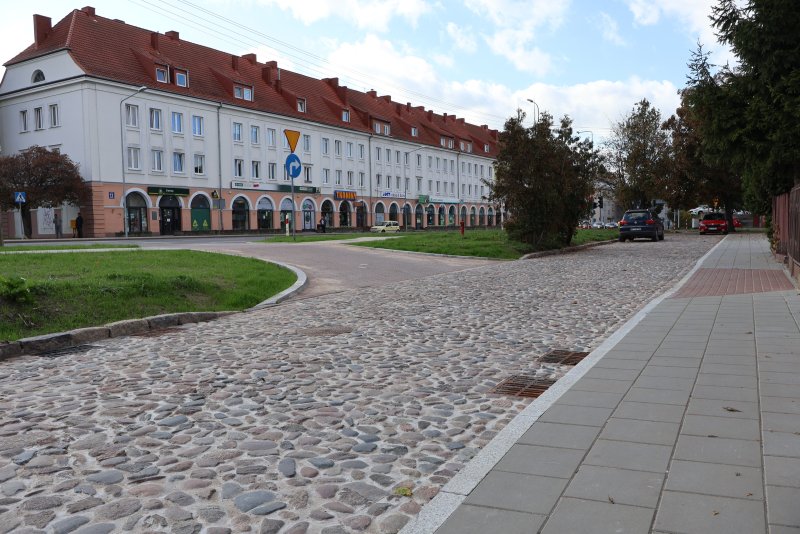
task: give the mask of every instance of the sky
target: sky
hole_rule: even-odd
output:
[[[708,17],[716,0],[82,0],[81,5],[60,0],[37,0],[34,7],[18,2],[6,4],[0,26],[0,60],[7,61],[33,42],[33,13],[51,17],[54,25],[71,11],[89,3],[103,16],[155,31],[178,31],[183,39],[235,54],[256,53],[259,62],[277,60],[279,67],[318,78],[339,77],[340,83],[360,91],[374,90],[399,102],[425,106],[437,113],[455,114],[473,123],[499,129],[519,108],[527,114],[526,124],[530,125],[538,112],[546,111],[558,119],[567,114],[580,135],[601,144],[613,125],[630,113],[636,103],[646,97],[667,119],[679,104],[678,91],[686,84],[687,64],[699,41],[711,54],[711,63],[722,64],[733,61],[729,51],[718,44]]]

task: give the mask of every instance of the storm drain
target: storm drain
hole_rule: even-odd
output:
[[[68,355],[84,353],[92,349],[97,348],[97,346],[88,344],[78,345],[70,347],[57,349],[41,352],[36,355],[46,357],[59,357]]]
[[[328,326],[326,327],[315,327],[296,330],[298,334],[308,336],[334,336],[353,332],[353,328],[344,326]]]
[[[512,375],[501,382],[491,389],[488,393],[502,395],[530,398],[537,398],[556,382],[556,380],[528,375]]]
[[[583,360],[589,353],[587,352],[580,352],[557,349],[547,352],[538,360],[543,363],[550,363],[573,366]]]

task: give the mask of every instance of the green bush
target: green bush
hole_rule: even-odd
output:
[[[26,279],[20,276],[8,278],[0,276],[0,298],[15,303],[29,303],[33,301],[31,290]]]

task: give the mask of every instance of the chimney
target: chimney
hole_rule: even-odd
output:
[[[234,71],[238,71],[239,63],[239,57],[235,55],[231,55],[231,66]]]
[[[429,121],[433,119],[433,112],[432,110],[428,110],[427,113],[427,117]]]
[[[385,95],[380,98],[386,101],[386,102],[391,103],[391,96],[389,95]]]
[[[250,53],[242,56],[242,58],[249,62],[251,65],[255,65],[257,62],[257,57],[255,53]]]
[[[277,61],[268,61],[262,69],[262,80],[268,84],[274,87],[275,78],[274,71],[277,70]]]
[[[338,86],[336,89],[337,94],[342,102],[346,104],[348,103],[347,92],[347,87],[345,86]]]
[[[448,115],[447,113],[443,113],[443,122],[447,122]]]
[[[375,90],[371,90],[366,93],[369,96],[373,98],[377,98],[377,93]]]
[[[175,40],[179,40],[179,32],[177,31],[168,31],[164,34],[169,38]]]
[[[48,35],[52,28],[51,23],[51,18],[35,14],[33,15],[34,23],[34,30],[35,44],[37,47],[42,44]]]
[[[86,6],[81,9],[82,12],[90,16],[95,16],[95,8],[91,6]]]
[[[412,107],[410,102],[407,102],[406,106],[406,110],[410,112]]]
[[[339,81],[338,77],[333,77],[335,78],[325,78],[324,80],[327,84],[333,88],[337,88],[339,85]]]
[[[154,50],[158,51],[159,49],[159,33],[157,32],[152,32],[150,42],[151,42],[151,46]]]

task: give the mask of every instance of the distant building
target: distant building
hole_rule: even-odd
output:
[[[7,70],[0,86],[0,144],[5,155],[36,145],[51,147],[71,156],[93,191],[89,205],[61,207],[65,227],[80,209],[85,221],[84,236],[97,237],[130,234],[170,234],[209,231],[277,231],[294,216],[297,230],[313,230],[323,217],[329,228],[365,227],[383,220],[396,220],[406,227],[500,225],[498,208],[487,201],[499,132],[444,113],[440,114],[372,92],[359,92],[340,85],[336,77],[320,80],[281,69],[274,60],[260,64],[254,54],[237,56],[181,40],[178,32],[157,33],[97,15],[92,7],[75,10],[53,26],[49,17],[33,15],[35,42],[5,64]],[[284,129],[299,132],[295,153],[302,162],[292,205],[291,180],[284,165],[291,151]],[[54,235],[51,210],[39,210],[32,225],[34,236]],[[22,233],[14,214],[5,214],[12,236]]]

